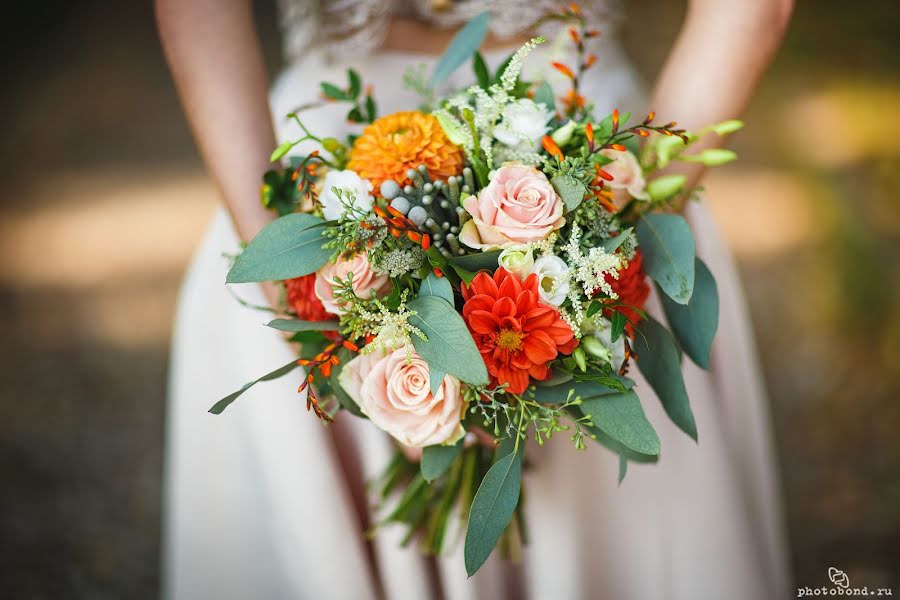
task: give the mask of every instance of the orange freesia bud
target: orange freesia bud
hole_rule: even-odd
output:
[[[624,146],[620,144],[613,144],[609,147],[611,148],[618,151],[623,152],[627,150],[628,149]]]
[[[298,179],[299,175],[299,170],[295,170],[292,174],[291,179],[292,181],[296,181]]]
[[[588,54],[585,59],[584,66],[585,68],[589,68],[595,64],[597,60],[597,56],[594,54]]]
[[[438,267],[434,267],[433,270],[434,274],[438,277],[443,277],[444,275],[443,270]]]
[[[399,229],[392,227],[389,231],[392,236],[396,238],[400,238],[402,234],[402,233]]]
[[[569,67],[562,63],[556,62],[552,62],[551,65],[558,71],[570,79],[576,79],[574,74]]]
[[[597,164],[596,170],[597,176],[606,181],[613,181],[614,177],[609,173],[604,170]]]
[[[340,360],[338,356],[336,355],[332,355],[330,360],[332,365],[338,365],[340,362]]]
[[[393,216],[398,219],[403,219],[404,217],[403,213],[398,210],[392,206],[389,205],[386,210]]]
[[[568,8],[571,13],[575,15],[579,15],[581,11],[580,6],[576,3],[572,2],[568,4]]]
[[[308,158],[309,159],[315,158],[319,156],[319,150],[317,149],[318,150],[313,150],[310,154]]]
[[[644,130],[636,130],[636,132],[639,136],[643,137],[647,137],[650,135],[648,131]]]
[[[652,122],[656,116],[654,111],[650,111],[647,116],[645,122],[648,123]]]
[[[320,371],[324,377],[329,377],[331,376],[332,368],[332,363],[330,362],[326,362],[320,367]]]
[[[550,155],[555,157],[559,159],[559,160],[563,160],[564,156],[562,152],[557,145],[549,135],[544,135],[542,139],[542,143],[543,147]]]
[[[592,123],[588,122],[585,127],[585,134],[587,139],[590,146],[593,147],[594,141],[594,133]]]
[[[427,251],[430,247],[431,242],[430,237],[428,234],[423,234],[421,240],[421,246],[424,251]]]
[[[298,365],[302,366],[306,366],[310,364],[310,361],[305,359],[299,359],[296,361]]]
[[[408,229],[405,233],[407,238],[411,241],[415,243],[421,243],[422,239],[422,234]]]
[[[594,29],[586,31],[585,33],[585,37],[590,38],[598,37],[600,34],[599,30]]]
[[[308,380],[304,380],[298,388],[297,393],[302,393],[306,388],[308,384]]]
[[[380,217],[384,219],[388,218],[388,213],[381,207],[377,205],[376,204],[373,208],[374,212]]]
[[[370,96],[374,94],[374,86],[371,84],[367,84],[365,88],[365,95]]]
[[[580,36],[578,32],[575,28],[569,28],[568,31],[573,41],[577,44],[580,42]]]
[[[617,130],[619,125],[619,111],[617,108],[613,110],[612,117],[612,122],[614,130]]]
[[[609,212],[613,213],[617,211],[617,209],[607,194],[603,193],[598,193],[597,196],[598,203],[602,206]]]
[[[314,380],[314,376],[311,372],[307,377],[306,380],[308,383],[312,383]]]
[[[344,340],[342,343],[343,346],[349,350],[353,352],[357,352],[359,351],[359,347],[357,345],[352,342],[348,340]]]

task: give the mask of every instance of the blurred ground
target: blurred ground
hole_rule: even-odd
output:
[[[0,104],[4,122],[0,156],[0,360],[0,594],[4,598],[152,597],[157,594],[160,479],[167,344],[179,278],[218,198],[203,173],[182,118],[155,37],[150,7],[143,3],[19,3],[6,9],[0,28],[4,60]],[[900,128],[895,113],[900,101],[900,10],[893,3],[863,0],[850,9],[834,0],[801,1],[787,43],[748,114],[749,129],[735,140],[743,160],[708,180],[709,200],[738,258],[751,305],[770,392],[782,467],[797,584],[822,585],[827,566],[839,566],[856,585],[900,587],[900,445],[895,434],[900,427],[900,202]],[[674,33],[683,6],[632,0],[623,34],[630,50],[648,79],[655,72]],[[270,56],[277,54],[272,6],[259,3]]]

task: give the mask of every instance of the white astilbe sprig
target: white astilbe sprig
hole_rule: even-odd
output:
[[[363,320],[371,325],[371,333],[375,336],[372,342],[366,345],[362,352],[367,353],[377,350],[384,352],[390,352],[402,347],[407,347],[412,343],[411,336],[415,335],[423,340],[427,340],[425,334],[417,327],[409,323],[409,318],[418,314],[408,309],[404,297],[397,310],[392,312],[379,301],[374,301],[378,311],[360,310],[359,315]]]
[[[577,226],[573,226],[568,243],[563,248],[568,258],[567,262],[573,275],[573,279],[581,285],[585,296],[592,297],[598,290],[615,300],[618,296],[606,280],[606,274],[618,280],[618,271],[622,266],[621,257],[610,253],[601,247],[591,247],[586,255],[579,244],[581,231]]]
[[[448,136],[453,140],[455,134],[457,139],[453,141],[462,147],[471,160],[475,150],[475,141],[471,131],[460,115],[467,109],[472,110],[472,120],[478,136],[479,145],[485,156],[485,162],[489,170],[493,167],[493,158],[491,148],[494,138],[494,129],[507,105],[517,99],[511,94],[521,73],[525,58],[532,50],[546,40],[537,36],[519,48],[510,60],[498,82],[493,84],[486,90],[477,85],[469,87],[463,92],[449,99],[443,108],[434,112],[453,129],[452,135],[448,130]]]

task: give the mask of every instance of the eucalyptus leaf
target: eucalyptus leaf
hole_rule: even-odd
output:
[[[681,429],[696,441],[697,437],[696,423],[691,409],[681,370],[680,351],[671,335],[662,324],[649,316],[638,324],[634,344],[637,355],[638,368],[658,397],[671,420]]]
[[[632,390],[583,399],[580,407],[582,414],[591,415],[591,419],[596,427],[631,450],[648,455],[658,455],[660,450],[660,442],[658,436],[646,417],[637,394]]]
[[[608,239],[603,243],[603,247],[606,252],[612,254],[626,241],[633,231],[633,227],[628,227],[613,238]]]
[[[338,331],[340,327],[339,321],[306,321],[294,319],[289,319],[279,318],[268,322],[267,326],[281,331],[290,332],[313,331]]]
[[[232,403],[245,392],[259,382],[273,380],[281,377],[294,370],[299,366],[296,360],[292,360],[291,362],[253,381],[246,384],[238,390],[216,402],[208,411],[213,414],[220,414]]]
[[[426,335],[427,341],[414,334],[411,336],[414,347],[420,356],[432,367],[450,374],[465,382],[475,385],[486,385],[488,381],[488,373],[483,359],[465,323],[453,305],[438,297],[432,296],[422,296],[408,303],[408,308],[417,314],[409,318],[409,323],[418,328]]]
[[[547,386],[535,385],[533,392],[533,399],[540,404],[563,404],[569,396],[569,392],[572,391],[572,397],[579,397],[583,400],[597,398],[622,392],[630,389],[635,385],[633,381],[625,377],[618,376],[609,380],[610,386],[594,381],[580,381],[564,380],[553,386]],[[612,388],[611,385],[618,385]]]
[[[446,373],[440,369],[429,365],[429,384],[432,395],[436,394],[446,376]]]
[[[619,458],[619,468],[618,483],[620,484],[623,482],[627,472],[628,461],[624,456],[620,455]]]
[[[453,291],[452,287],[446,277],[439,277],[433,273],[429,273],[427,277],[422,281],[419,292],[419,297],[432,296],[442,298],[447,301],[450,305],[454,305]]]
[[[571,175],[556,175],[550,180],[551,184],[562,199],[566,207],[570,211],[575,210],[581,203],[588,191],[583,182]]]
[[[543,81],[535,91],[533,98],[534,103],[543,104],[551,111],[555,111],[555,97],[552,88],[547,81]]]
[[[495,250],[491,251],[461,256],[455,256],[448,259],[448,261],[452,266],[461,268],[471,272],[476,272],[482,270],[488,270],[495,271],[498,267],[498,260],[502,250]]]
[[[694,275],[695,241],[687,221],[679,215],[665,214],[650,214],[642,217],[637,223],[636,230],[640,247],[643,254],[643,269],[652,279],[658,283],[665,294],[680,304],[687,304],[693,291]]]
[[[706,266],[700,259],[696,257],[694,291],[688,304],[682,305],[674,302],[665,295],[661,294],[664,311],[673,333],[686,354],[700,367],[708,369],[710,365],[710,351],[718,325],[719,303],[717,287],[714,277]]]
[[[475,574],[487,559],[509,523],[517,505],[521,488],[521,458],[519,452],[511,452],[493,464],[486,474],[475,495],[469,514],[464,551],[465,566],[469,577]]]
[[[605,447],[612,452],[632,462],[644,464],[658,462],[659,458],[659,454],[649,455],[640,453],[630,449],[607,434],[595,426],[587,428],[590,432],[594,441]],[[576,407],[569,407],[569,412],[576,418],[583,416],[583,413]]]
[[[226,279],[227,283],[239,283],[283,280],[313,273],[326,263],[333,251],[322,246],[329,240],[323,234],[323,228],[318,226],[324,222],[319,218],[308,214],[293,213],[277,219],[263,228],[238,257],[228,273]]]
[[[435,445],[426,447],[423,449],[420,467],[422,476],[427,482],[431,483],[445,473],[461,453],[464,445],[464,436],[454,444],[450,445]]]
[[[483,12],[472,19],[455,35],[446,51],[437,62],[429,82],[432,87],[439,85],[478,50],[488,30],[489,12]]]

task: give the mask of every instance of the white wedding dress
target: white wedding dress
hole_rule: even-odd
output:
[[[684,373],[699,432],[699,445],[674,427],[646,382],[633,370],[646,413],[659,432],[663,449],[658,465],[630,465],[624,482],[617,486],[618,458],[598,444],[578,453],[564,434],[530,455],[531,464],[524,477],[529,542],[518,566],[493,555],[477,575],[467,580],[462,559],[462,535],[451,536],[448,554],[433,562],[398,544],[404,531],[385,527],[369,546],[349,490],[382,471],[393,451],[389,439],[367,423],[342,414],[361,473],[348,476],[340,465],[332,432],[306,411],[304,398],[297,393],[301,372],[254,387],[219,417],[206,412],[217,399],[292,359],[295,352],[277,332],[263,326],[267,315],[241,306],[225,289],[226,253],[235,253],[239,242],[224,210],[217,213],[189,268],[180,297],[171,357],[163,550],[163,596],[182,599],[298,598],[364,600],[476,599],[765,600],[788,596],[787,562],[767,409],[747,315],[734,265],[704,206],[690,205],[687,213],[697,235],[698,251],[717,279],[722,309],[710,373],[685,360]],[[404,68],[435,59],[394,52],[347,52],[361,59],[335,61],[311,45],[313,20],[288,27],[287,46],[303,50],[279,77],[272,90],[271,103],[279,139],[298,137],[283,115],[317,97],[319,80],[342,82],[349,62],[375,87],[381,115],[417,106],[418,99],[399,83]],[[602,115],[616,106],[644,108],[632,70],[606,30],[597,62],[583,89]],[[344,106],[330,105],[304,114],[305,123],[322,136],[348,132]],[[309,14],[311,2],[285,2],[285,17]],[[235,291],[251,303],[264,304],[259,288],[250,284]],[[528,64],[543,67],[552,48],[534,54]],[[509,51],[487,52],[487,60],[495,67]],[[453,77],[455,86],[470,82],[467,67]],[[650,311],[659,314],[656,298],[651,298]]]

